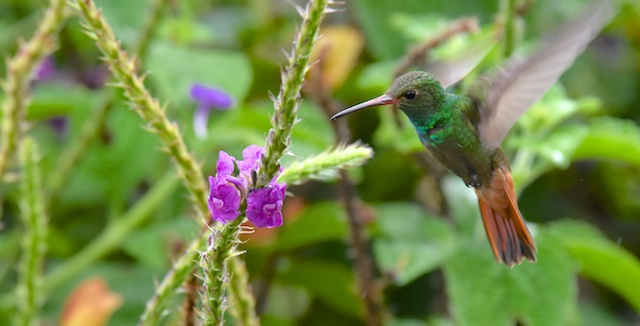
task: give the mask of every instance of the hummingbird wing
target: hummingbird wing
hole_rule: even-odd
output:
[[[496,43],[491,33],[484,33],[474,41],[462,52],[457,56],[443,60],[430,61],[423,69],[435,76],[444,89],[458,82],[468,75],[487,55],[491,50],[495,47]]]
[[[499,147],[508,132],[520,116],[542,97],[557,80],[609,20],[612,15],[609,1],[605,0],[598,3],[590,8],[582,15],[553,32],[544,38],[536,52],[526,59],[512,59],[494,74],[479,80],[470,90],[470,96],[478,102],[480,118],[478,128],[480,138],[487,150],[493,150]]]

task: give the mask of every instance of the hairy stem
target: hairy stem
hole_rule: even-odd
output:
[[[17,288],[17,301],[18,312],[16,316],[16,325],[36,325],[38,312],[43,300],[43,268],[46,249],[47,219],[44,208],[40,169],[38,165],[39,159],[38,149],[34,141],[27,137],[21,142],[20,159],[22,170],[22,176],[20,184],[21,194],[20,208],[22,220],[25,228],[22,244],[22,257],[19,267],[19,280]]]
[[[4,176],[15,154],[16,147],[25,124],[26,108],[29,102],[28,89],[35,70],[46,56],[53,52],[56,46],[56,34],[65,21],[63,13],[65,0],[51,0],[48,8],[34,36],[29,42],[20,44],[15,56],[7,61],[7,78],[1,85],[6,95],[2,104],[3,116],[0,133],[0,180]]]

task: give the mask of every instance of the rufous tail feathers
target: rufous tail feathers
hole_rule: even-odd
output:
[[[536,262],[536,246],[532,237],[527,228],[518,208],[512,176],[508,168],[503,166],[493,172],[490,187],[475,189],[485,229],[493,252],[498,262],[503,262],[510,267],[521,262],[523,257],[533,262]]]

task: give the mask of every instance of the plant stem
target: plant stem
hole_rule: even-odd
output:
[[[516,0],[502,0],[504,23],[504,41],[503,58],[509,58],[513,54],[516,44],[516,16],[516,3],[515,5]]]
[[[38,312],[43,300],[43,276],[43,268],[46,249],[47,219],[44,208],[40,170],[38,165],[39,157],[37,146],[33,140],[27,137],[21,142],[20,161],[22,168],[20,207],[22,220],[25,228],[22,243],[22,257],[19,269],[19,280],[17,288],[17,302],[18,312],[16,316],[16,325],[36,325]]]
[[[230,282],[231,296],[231,306],[237,309],[231,309],[231,313],[235,319],[239,324],[249,326],[256,326],[260,325],[259,319],[256,315],[255,300],[249,287],[249,282],[244,261],[240,259],[231,259],[229,262],[229,268],[231,276]]]
[[[299,31],[294,38],[292,51],[290,55],[288,64],[281,74],[282,84],[278,95],[274,100],[275,113],[272,118],[272,127],[268,134],[266,154],[262,156],[261,165],[261,172],[256,185],[257,189],[266,186],[280,170],[280,165],[279,161],[290,145],[292,129],[296,121],[298,106],[301,99],[300,95],[305,75],[309,68],[308,67],[311,49],[316,38],[324,14],[332,1],[328,0],[310,0],[302,14],[303,21]]]
[[[46,56],[53,52],[56,46],[56,34],[65,21],[63,13],[65,0],[51,0],[43,19],[32,39],[26,43],[20,43],[16,55],[7,62],[7,79],[1,84],[6,96],[2,104],[3,116],[0,133],[0,180],[4,176],[15,154],[16,146],[20,138],[22,131],[25,126],[26,108],[29,102],[28,89],[35,70]]]

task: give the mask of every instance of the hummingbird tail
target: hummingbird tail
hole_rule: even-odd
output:
[[[518,208],[513,180],[507,167],[502,166],[494,171],[490,187],[475,190],[477,195],[484,226],[493,252],[498,262],[503,262],[510,267],[521,262],[523,257],[533,262],[536,261],[536,247],[534,241],[527,228]]]

